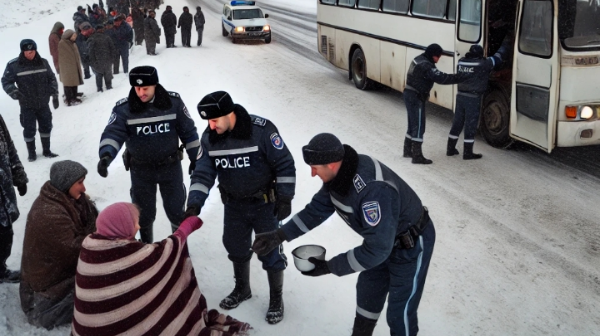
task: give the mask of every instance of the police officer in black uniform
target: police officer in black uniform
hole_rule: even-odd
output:
[[[456,104],[453,122],[449,135],[447,146],[447,156],[459,155],[459,151],[455,149],[460,133],[465,126],[463,160],[481,159],[482,155],[477,153],[473,153],[474,139],[478,124],[481,105],[482,95],[487,91],[489,76],[492,70],[497,70],[501,66],[507,50],[504,44],[493,57],[484,58],[484,52],[482,47],[478,45],[472,45],[469,51],[464,57],[460,59],[457,65],[457,73],[463,73],[468,76],[467,80],[459,84],[456,99]]]
[[[105,178],[108,174],[107,168],[116,156],[124,142],[128,145],[123,155],[125,168],[131,170],[131,200],[141,208],[140,219],[140,233],[142,241],[148,243],[153,242],[153,224],[156,214],[156,185],[158,184],[163,200],[163,205],[174,232],[183,219],[186,194],[181,164],[184,147],[191,162],[189,170],[190,175],[194,166],[199,147],[199,140],[195,125],[184,103],[178,93],[167,91],[159,84],[157,70],[150,66],[140,66],[131,70],[129,74],[130,83],[133,87],[128,97],[117,102],[101,138],[99,153],[98,173]],[[179,145],[180,139],[183,145]]]
[[[186,216],[198,215],[218,175],[219,181],[219,188],[225,208],[223,242],[234,268],[235,288],[219,305],[224,309],[232,309],[252,296],[249,280],[252,231],[258,234],[277,229],[279,221],[289,216],[291,212],[291,201],[295,192],[295,170],[294,161],[274,124],[268,120],[248,113],[243,106],[233,103],[231,96],[227,92],[218,91],[205,96],[198,105],[198,110],[202,119],[208,120],[209,125],[202,135],[201,146],[192,178]],[[284,307],[282,298],[283,272],[287,265],[287,260],[280,247],[259,257],[267,273],[270,287],[270,301],[266,319],[268,323],[275,324],[283,319]]]
[[[437,44],[431,44],[426,49],[424,53],[416,57],[412,62],[409,68],[407,76],[407,84],[404,93],[404,98],[407,110],[408,124],[408,129],[405,137],[403,157],[412,157],[412,164],[431,164],[432,160],[427,159],[423,156],[422,151],[423,136],[425,131],[425,108],[431,89],[435,83],[442,84],[455,84],[464,80],[462,74],[447,74],[438,70],[435,65],[439,60],[444,50]]]
[[[50,135],[52,128],[52,114],[48,104],[51,96],[54,109],[59,107],[58,92],[58,87],[55,75],[51,69],[46,59],[40,57],[36,43],[30,39],[25,39],[20,42],[20,56],[8,62],[1,81],[4,90],[13,100],[18,100],[21,108],[20,121],[24,129],[23,134],[28,150],[28,162],[37,160],[35,141],[36,127],[36,120],[38,125],[43,149],[43,156],[51,158],[59,156],[50,150]]]
[[[268,233],[257,235],[252,249],[259,255],[266,253],[283,242],[295,239],[320,225],[335,212],[356,232],[364,238],[362,245],[326,261],[313,258],[308,259],[316,266],[314,270],[302,274],[309,276],[319,276],[331,273],[341,277],[359,271],[357,287],[357,307],[352,336],[371,336],[389,294],[387,316],[392,335],[416,335],[418,331],[417,312],[435,242],[435,229],[426,209],[417,195],[408,184],[386,166],[370,156],[358,154],[350,145],[343,145],[333,134],[323,133],[317,135],[302,149],[304,160],[311,168],[312,176],[319,176],[324,184],[305,208],[279,229]]]

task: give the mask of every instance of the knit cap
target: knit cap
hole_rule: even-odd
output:
[[[107,207],[102,211],[101,211],[96,220],[96,233],[108,238],[119,239],[134,239],[136,231],[135,225],[139,218],[139,210],[134,204],[125,202],[118,202]]]
[[[343,145],[335,135],[328,133],[320,133],[311,139],[308,145],[302,147],[303,157],[306,164],[311,165],[322,165],[340,161],[343,159],[345,153]]]
[[[68,160],[58,161],[52,164],[50,171],[50,184],[62,192],[67,193],[73,184],[83,177],[87,174],[87,169],[79,163],[74,161]]]

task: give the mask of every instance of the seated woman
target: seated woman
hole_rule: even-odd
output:
[[[77,262],[82,242],[86,236],[95,231],[95,223],[98,212],[94,204],[85,193],[84,181],[87,171],[80,163],[66,160],[54,163],[50,170],[50,180],[44,184],[27,217],[23,247],[20,292],[21,306],[26,315],[30,324],[48,329],[71,322],[73,313],[73,303]]]
[[[96,223],[97,231],[84,239],[77,268],[74,318],[72,325],[72,335],[100,335],[105,336],[126,334],[131,335],[178,335],[223,336],[246,335],[250,327],[247,323],[240,322],[215,310],[208,310],[206,300],[199,289],[186,243],[187,236],[201,227],[202,221],[197,217],[190,217],[183,221],[177,231],[171,236],[157,243],[147,244],[134,240],[139,228],[139,210],[132,203],[116,203],[104,209],[99,215]]]

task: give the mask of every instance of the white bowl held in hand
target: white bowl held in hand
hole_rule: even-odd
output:
[[[307,260],[311,257],[321,260],[325,260],[325,256],[326,250],[324,247],[317,245],[304,245],[296,248],[292,251],[292,254],[294,259],[294,263],[297,269],[303,272],[307,272],[312,271],[315,267],[315,265]]]

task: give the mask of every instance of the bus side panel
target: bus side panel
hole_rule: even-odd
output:
[[[331,63],[338,67],[343,68],[342,64],[338,64],[336,60],[335,44],[336,38],[336,29],[326,26],[318,25],[318,49],[321,55],[327,60]]]
[[[339,67],[349,70],[352,55],[348,54],[353,45],[359,45],[365,56],[367,66],[367,77],[372,80],[380,83],[380,57],[379,53],[380,41],[361,35],[341,30],[336,30],[336,67],[338,63],[343,65]]]
[[[434,85],[430,93],[429,101],[449,109],[453,110],[454,96],[454,90],[453,85],[442,85],[434,84]],[[454,68],[454,60],[452,57],[442,56],[436,65],[439,70],[446,73],[455,73]],[[408,48],[406,54],[406,69],[408,70],[412,61],[417,56],[424,52],[416,49]],[[406,81],[406,73],[404,76]]]
[[[381,48],[381,83],[399,91],[403,91],[405,87],[406,69],[406,53],[407,47],[396,44],[382,41],[380,44]]]

